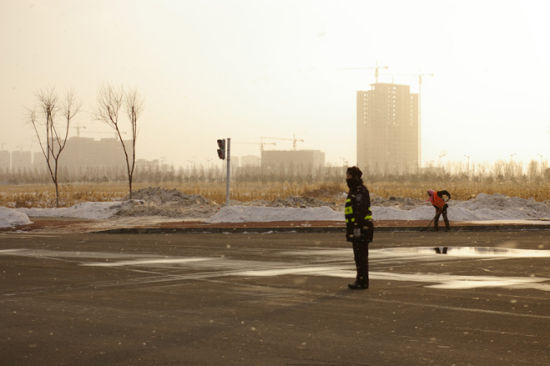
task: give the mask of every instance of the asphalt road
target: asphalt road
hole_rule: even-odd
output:
[[[0,297],[0,359],[2,365],[529,365],[550,365],[550,236],[548,231],[426,233],[377,233],[370,249],[371,288],[365,291],[349,291],[346,285],[355,276],[350,246],[339,233],[146,234],[82,234],[0,233],[1,292]]]

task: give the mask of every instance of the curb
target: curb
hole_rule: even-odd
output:
[[[290,232],[293,233],[344,233],[346,228],[340,227],[245,227],[217,227],[213,228],[199,227],[187,227],[185,228],[121,228],[98,231],[93,233],[120,234],[153,234],[176,233],[276,233]],[[458,232],[500,231],[543,231],[550,230],[550,225],[525,225],[468,225],[451,227],[449,233]],[[387,226],[389,227],[375,227],[375,232],[419,232],[434,233],[432,229],[428,230],[424,226],[408,227]],[[437,233],[446,233],[443,229]]]

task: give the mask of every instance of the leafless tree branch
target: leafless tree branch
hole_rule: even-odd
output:
[[[137,126],[137,122],[140,117],[143,106],[143,101],[135,90],[125,93],[123,88],[114,88],[111,84],[101,88],[98,95],[98,106],[96,116],[97,119],[103,121],[114,129],[118,137],[122,147],[126,163],[129,188],[129,197],[132,198],[132,185],[135,166],[136,154]],[[132,134],[131,139],[131,158],[129,154],[130,147],[126,145],[128,141],[124,141],[119,120],[120,110],[123,104],[129,121]]]
[[[61,133],[58,133],[59,127],[56,121],[57,113],[59,109],[57,96],[54,89],[41,90],[36,94],[41,112],[40,117],[34,109],[30,111],[29,119],[32,124],[47,165],[53,184],[54,182],[56,193],[56,206],[59,207],[59,185],[58,177],[59,159],[65,147],[70,127],[71,122],[78,113],[80,109],[80,105],[76,99],[73,92],[68,92],[66,96],[65,102],[61,108],[61,111],[64,117],[64,123],[62,127]],[[39,125],[43,127],[44,132],[40,133]]]

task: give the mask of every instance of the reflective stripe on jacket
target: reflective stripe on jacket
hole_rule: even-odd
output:
[[[370,204],[370,196],[368,191],[365,186],[360,186],[352,192],[350,191],[346,200],[345,207],[345,219],[346,225],[354,225],[363,226],[365,223],[365,221],[372,220],[372,214]]]

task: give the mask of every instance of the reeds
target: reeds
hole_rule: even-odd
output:
[[[543,201],[550,201],[550,170],[546,161],[529,163],[526,168],[516,162],[497,161],[492,165],[450,165],[448,172],[442,168],[426,168],[415,174],[390,175],[386,174],[373,174],[365,170],[364,179],[373,197],[407,197],[425,199],[427,189],[448,190],[454,199],[465,200],[475,197],[480,193],[499,194]],[[314,169],[289,169],[282,171],[270,171],[258,167],[232,168],[230,199],[245,202],[260,200],[271,201],[292,196],[301,196],[314,198],[335,204],[343,203],[347,189],[345,182],[345,166]],[[189,169],[168,167],[163,169],[137,169],[134,184],[134,191],[148,187],[159,187],[167,189],[176,189],[187,194],[198,194],[216,203],[225,203],[225,171],[219,167],[209,169],[195,166]],[[111,171],[98,170],[93,172],[86,171],[84,176],[66,174],[60,188],[61,206],[70,206],[83,201],[108,201],[125,199],[129,193],[124,175]],[[27,172],[16,174],[0,170],[0,192],[0,206],[15,207],[52,207],[55,197],[53,186],[44,174]]]
[[[447,189],[455,200],[466,200],[474,197],[481,193],[492,194],[496,193],[523,198],[533,198],[538,201],[550,201],[550,182],[529,183],[456,181],[435,180],[413,181],[375,181],[371,182],[367,178],[366,183],[372,197],[407,197],[425,199],[427,189]],[[314,198],[335,204],[343,204],[347,187],[343,182],[339,183],[322,182],[314,183],[279,182],[234,182],[231,186],[230,199],[244,202],[259,200],[271,201],[292,196],[301,196]],[[97,202],[119,200],[127,197],[127,185],[123,182],[118,183],[74,183],[61,185],[61,206],[66,207],[85,201]],[[15,185],[0,185],[0,206],[11,207],[54,207],[55,195],[53,185],[49,184]],[[225,182],[204,182],[200,183],[186,182],[164,182],[157,184],[141,183],[135,184],[135,190],[152,186],[156,186],[167,189],[176,189],[187,194],[198,194],[220,205],[225,202]]]

